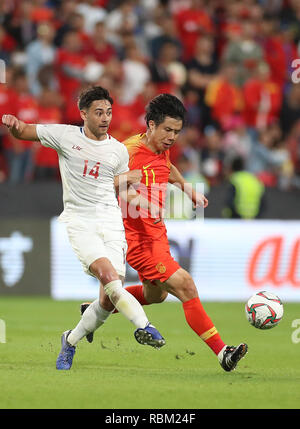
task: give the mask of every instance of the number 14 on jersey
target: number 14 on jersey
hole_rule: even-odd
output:
[[[89,162],[88,160],[84,160],[84,166],[83,173],[83,177],[86,177],[87,174],[94,177],[96,179],[98,178],[99,174],[99,172],[100,162],[96,162],[96,164],[89,170],[88,162]]]

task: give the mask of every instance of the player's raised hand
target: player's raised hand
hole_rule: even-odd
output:
[[[2,121],[3,125],[8,126],[6,127],[10,130],[14,128],[17,130],[19,130],[20,125],[20,121],[13,115],[7,114],[9,115],[3,115],[2,117]]]

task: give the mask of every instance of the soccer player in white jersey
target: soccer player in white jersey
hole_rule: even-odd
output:
[[[70,242],[86,273],[94,276],[100,280],[100,297],[94,301],[84,313],[77,326],[72,330],[65,331],[61,338],[62,346],[56,364],[57,369],[66,370],[71,368],[77,343],[90,332],[100,327],[111,313],[111,304],[137,327],[135,334],[144,338],[144,343],[158,348],[165,344],[163,337],[149,322],[141,304],[121,286],[125,276],[126,249],[127,249],[121,211],[117,199],[115,186],[122,175],[126,175],[129,182],[138,180],[138,172],[129,172],[128,164],[129,156],[126,147],[107,133],[111,121],[113,101],[107,90],[101,87],[90,87],[79,96],[78,106],[83,123],[82,127],[60,124],[43,125],[39,124],[27,124],[12,115],[3,115],[2,122],[15,138],[40,142],[45,146],[55,149],[58,153],[60,170],[62,180],[64,209],[59,219],[65,223]],[[128,195],[126,187],[125,195],[130,203],[146,207],[149,203],[137,194]]]

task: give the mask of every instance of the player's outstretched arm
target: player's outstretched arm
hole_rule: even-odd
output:
[[[176,167],[172,164],[171,163],[169,179],[169,183],[173,184],[187,194],[194,204],[194,207],[202,207],[206,208],[208,204],[208,200],[207,199],[202,193],[198,192],[195,191],[190,183],[186,182],[184,178]]]
[[[35,124],[27,124],[16,117],[8,114],[9,115],[3,115],[2,118],[2,123],[7,127],[9,131],[15,138],[23,140],[35,141],[39,141],[39,137],[38,137]]]

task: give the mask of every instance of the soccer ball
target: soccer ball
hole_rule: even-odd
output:
[[[259,329],[269,329],[274,327],[278,325],[283,316],[283,305],[279,297],[272,293],[266,291],[262,291],[253,295],[247,302],[245,306],[245,310],[247,319],[251,325]]]

